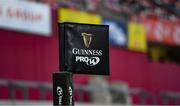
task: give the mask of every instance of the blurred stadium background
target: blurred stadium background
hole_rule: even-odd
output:
[[[179,105],[180,103],[180,47],[180,0],[1,0],[0,3],[0,105],[44,105],[52,105],[52,73],[59,71],[59,61],[58,32],[57,23],[66,21],[82,23],[103,24],[110,25],[110,33],[109,37],[110,45],[110,69],[111,75],[108,77],[88,75],[74,75],[75,96],[75,102],[78,104],[125,104],[162,105]]]

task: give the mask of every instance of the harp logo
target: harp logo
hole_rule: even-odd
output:
[[[82,35],[85,47],[88,48],[89,48],[90,45],[92,40],[92,34],[84,33],[84,32],[80,35]]]

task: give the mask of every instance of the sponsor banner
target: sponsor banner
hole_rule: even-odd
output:
[[[177,45],[180,46],[180,23],[178,22],[174,22],[167,20],[159,20],[145,19],[144,22],[146,30],[148,41],[161,43],[173,45]]]
[[[109,41],[108,37],[109,33],[109,26],[107,25],[103,25],[85,24],[69,23],[65,23],[59,24],[61,38],[60,39],[60,51],[61,55],[60,60],[61,71],[68,71],[73,73],[82,74],[88,74],[105,75],[109,75]]]
[[[101,17],[99,15],[85,12],[71,9],[65,8],[60,8],[58,11],[58,21],[61,22],[70,22],[83,23],[96,24],[100,24],[101,22]]]
[[[0,5],[0,28],[5,28],[22,31],[27,32],[29,32],[43,35],[44,36],[49,36],[51,32],[51,13],[50,8],[48,5],[35,3],[26,1],[14,0],[1,0]]]
[[[128,25],[128,47],[131,51],[132,50],[143,52],[146,52],[147,48],[146,36],[145,31],[144,25],[140,23],[134,22],[129,22]]]
[[[113,20],[104,19],[103,22],[103,24],[108,25],[109,25],[109,39],[110,45],[115,46],[127,47],[127,39],[128,41],[127,36],[127,27],[126,23],[122,22],[112,21]]]

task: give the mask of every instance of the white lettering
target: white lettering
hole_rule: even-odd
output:
[[[98,56],[102,56],[102,50],[95,50],[83,49],[73,48],[72,51],[73,54],[78,55],[88,55],[91,56],[89,55]]]
[[[98,64],[100,60],[99,57],[92,57],[88,58],[90,57],[77,56],[76,55],[76,60],[75,58],[76,62],[85,62],[86,64],[86,65],[90,66],[94,66]]]
[[[71,86],[69,86],[69,90],[70,100],[69,102],[71,103],[68,104],[72,105],[73,99],[72,101],[73,97],[73,92]]]
[[[57,93],[59,97],[59,105],[63,104],[62,103],[63,91],[61,87],[59,86],[57,86]]]

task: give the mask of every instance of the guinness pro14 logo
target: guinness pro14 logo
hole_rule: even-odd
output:
[[[79,62],[86,63],[86,65],[90,66],[94,66],[98,64],[100,62],[100,58],[97,56],[102,56],[102,50],[92,50],[88,49],[92,41],[93,34],[92,36],[92,34],[84,33],[85,32],[81,33],[84,44],[87,49],[83,49],[73,48],[72,51],[73,55],[74,54],[79,56],[75,56],[75,62]]]

